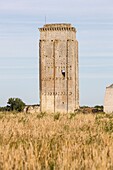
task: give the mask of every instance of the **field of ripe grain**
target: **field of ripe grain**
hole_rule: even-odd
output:
[[[82,114],[71,114],[67,115],[53,114],[48,114],[44,113],[38,114],[30,114],[20,113],[16,114],[10,113],[0,113],[0,170],[76,170],[113,170],[113,115],[99,114],[95,115],[89,114],[84,115]]]

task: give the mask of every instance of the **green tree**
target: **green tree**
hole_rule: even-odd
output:
[[[23,110],[25,106],[25,104],[21,99],[17,98],[9,98],[7,104],[8,104],[7,107],[9,107],[10,111],[18,111],[19,112],[23,111]]]

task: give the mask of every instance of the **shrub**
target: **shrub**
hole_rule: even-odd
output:
[[[60,116],[60,113],[58,112],[54,114],[54,120],[59,120]]]
[[[46,112],[41,112],[37,114],[37,118],[39,118],[39,119],[44,117],[46,114]]]
[[[3,106],[5,107],[0,107],[0,110],[1,112],[10,111],[10,110],[9,106]]]
[[[23,111],[23,110],[25,106],[25,104],[21,99],[17,98],[9,98],[8,102],[6,103],[8,104],[7,107],[7,109],[8,107],[10,111],[16,111],[20,112]]]
[[[95,108],[93,109],[97,109],[97,111],[103,112],[103,106],[101,105],[102,106],[97,105],[93,107]]]

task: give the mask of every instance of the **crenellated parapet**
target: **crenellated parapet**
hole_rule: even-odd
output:
[[[63,41],[63,40],[67,41],[68,39],[75,40],[76,40],[76,30],[71,24],[67,24],[63,23],[64,24],[47,24],[45,25],[41,28],[39,28],[40,32],[40,39],[43,40],[47,40],[45,41],[50,40],[48,41],[53,40],[57,40],[61,41],[59,40]]]
[[[76,29],[75,28],[70,25],[72,24],[46,24],[46,26],[45,24],[43,28],[39,28],[40,31],[72,31],[76,32]]]

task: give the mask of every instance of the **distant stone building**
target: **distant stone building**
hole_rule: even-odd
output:
[[[78,58],[78,43],[76,39],[76,29],[69,24],[47,24],[43,26],[45,27],[39,29],[40,31],[40,40],[39,44],[40,56],[40,108],[42,112],[62,112],[66,113],[71,112],[79,108],[79,85]]]
[[[40,113],[40,105],[26,105],[24,109],[24,112],[29,113]]]
[[[104,103],[104,112],[107,113],[113,113],[113,84],[107,87],[106,88],[105,96]]]

